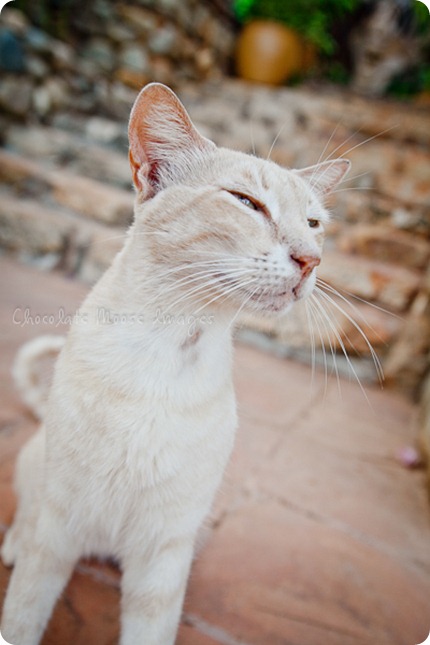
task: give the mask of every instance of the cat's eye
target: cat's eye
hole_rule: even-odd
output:
[[[247,207],[256,211],[258,211],[262,210],[262,208],[259,204],[249,197],[240,193],[235,192],[233,191],[229,191],[230,193],[231,194],[235,197],[243,204]]]
[[[320,222],[319,220],[314,218],[310,218],[309,220],[308,218],[308,226],[311,228],[318,228],[320,224]]]

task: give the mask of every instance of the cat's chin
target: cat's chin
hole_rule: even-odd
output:
[[[267,297],[265,300],[256,300],[247,304],[247,309],[264,317],[279,317],[284,315],[289,312],[297,300],[291,295],[286,295],[286,294],[282,296]]]
[[[314,288],[315,282],[315,277],[313,276],[308,279],[299,283],[296,287],[284,291],[280,293],[264,294],[255,294],[251,296],[247,303],[246,308],[265,316],[274,317],[282,316],[288,313],[296,303],[305,299],[310,296]]]
[[[273,317],[277,318],[286,315],[293,307],[296,301],[292,301],[285,303],[281,306],[276,304],[271,307],[267,308],[262,312],[265,317]]]

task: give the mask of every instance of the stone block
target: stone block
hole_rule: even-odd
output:
[[[430,152],[421,146],[412,143],[402,146],[396,140],[380,141],[374,140],[364,143],[365,139],[360,136],[359,146],[349,154],[344,153],[342,149],[338,151],[339,155],[346,154],[351,160],[354,174],[371,173],[374,181],[374,187],[378,194],[387,196],[397,201],[413,206],[429,207],[430,199]]]
[[[125,43],[122,48],[118,58],[119,66],[124,68],[129,71],[142,74],[148,71],[148,55],[145,46],[137,42]]]
[[[40,181],[42,173],[41,169],[33,162],[21,156],[9,152],[3,149],[0,149],[0,179],[9,184],[18,184],[32,177],[37,177]],[[45,177],[45,187],[49,185],[48,181]]]
[[[115,54],[114,49],[108,39],[98,37],[92,38],[86,46],[83,54],[85,58],[93,62],[104,72],[111,72],[115,65]]]
[[[10,114],[20,117],[25,117],[29,112],[31,104],[33,88],[32,80],[26,77],[22,78],[12,75],[7,75],[2,78],[0,86],[0,108]]]
[[[79,274],[80,278],[88,283],[94,283],[109,266],[118,251],[122,248],[125,238],[125,230],[82,219],[77,216],[62,209],[42,204],[35,200],[22,200],[10,195],[3,195],[0,204],[0,242],[2,246],[30,257],[49,254],[56,256],[55,264],[71,275]]]
[[[37,114],[42,117],[53,111],[64,107],[68,104],[69,98],[69,89],[67,84],[62,78],[51,76],[41,85],[35,88],[33,95],[33,106]]]
[[[126,154],[122,154],[113,149],[98,145],[77,134],[73,134],[57,128],[41,126],[30,126],[25,129],[13,125],[6,134],[6,143],[10,148],[29,159],[34,159],[48,166],[60,166],[70,169],[75,173],[107,183],[129,188],[131,194],[131,173],[128,159]],[[117,127],[109,130],[109,122],[100,121],[98,139],[104,137],[119,136],[120,131]],[[97,122],[94,122],[94,133]],[[91,123],[89,127],[91,131]]]
[[[118,6],[118,13],[126,22],[131,27],[138,33],[148,33],[156,29],[159,25],[160,21],[153,12],[142,7],[125,5],[124,3]]]
[[[115,79],[126,86],[135,90],[140,90],[144,85],[150,81],[152,76],[149,72],[145,73],[137,70],[130,69],[126,67],[121,67],[115,71]]]
[[[31,161],[0,149],[0,177],[9,183],[16,184],[34,179],[52,191],[52,197],[59,204],[89,218],[95,219],[108,224],[123,225],[131,222],[133,213],[134,197],[132,193],[84,177],[76,176],[61,170],[48,170]]]
[[[401,333],[392,348],[385,364],[385,370],[388,383],[394,384],[413,397],[417,397],[423,379],[429,370],[430,360],[430,290],[425,288],[420,290],[412,304]]]
[[[37,254],[42,253],[56,253],[60,254],[64,251],[68,237],[72,230],[73,226],[70,220],[61,217],[59,213],[53,209],[39,205],[35,200],[19,200],[13,197],[3,195],[0,201],[0,240],[2,245],[14,250]],[[74,226],[79,226],[77,221]]]
[[[2,26],[10,30],[17,35],[24,36],[29,26],[29,21],[27,17],[22,11],[13,8],[10,4],[9,6],[2,9],[1,16]]]
[[[426,269],[430,258],[430,245],[427,240],[409,232],[397,230],[387,223],[386,224],[362,225],[347,228],[337,239],[337,246],[342,252],[362,255],[386,262],[390,262],[414,269]]]
[[[114,187],[108,186],[94,180],[76,176],[60,171],[53,171],[49,176],[54,198],[59,204],[86,216],[108,224],[123,225],[131,222],[133,214],[134,198],[133,194]]]
[[[378,137],[380,141],[388,138],[408,143],[413,142],[429,146],[430,140],[429,115],[428,111],[412,104],[409,102],[373,100],[353,95],[349,92],[339,91],[335,93],[308,94],[308,100],[303,101],[303,109],[310,115],[320,116],[330,121],[335,126],[340,122],[351,131],[360,132],[369,137]],[[300,92],[305,94],[305,90]]]
[[[376,302],[391,311],[398,312],[405,311],[420,287],[421,275],[418,271],[393,264],[358,256],[354,256],[334,251],[327,251],[323,256],[322,262],[318,272],[320,278],[335,288],[372,302]]]

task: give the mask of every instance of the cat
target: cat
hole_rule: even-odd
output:
[[[343,158],[300,170],[283,169],[273,162],[217,146],[199,134],[176,95],[164,85],[156,83],[144,87],[133,106],[129,123],[130,161],[136,194],[135,217],[122,251],[86,298],[60,352],[41,428],[20,451],[15,480],[19,500],[18,511],[2,547],[3,562],[14,567],[4,606],[1,628],[3,637],[15,645],[38,645],[55,603],[80,557],[90,555],[115,557],[121,565],[121,645],[172,645],[175,639],[198,529],[209,511],[232,448],[237,420],[231,372],[233,325],[241,308],[274,317],[285,313],[295,302],[312,294],[322,250],[325,223],[329,216],[323,202],[327,194],[343,179],[351,164]]]

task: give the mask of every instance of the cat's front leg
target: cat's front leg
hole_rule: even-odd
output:
[[[194,538],[174,538],[160,546],[148,561],[139,553],[134,554],[123,562],[121,628],[121,636],[120,645],[173,645],[176,637],[188,577],[193,554]]]
[[[37,526],[31,538],[26,540],[19,551],[5,600],[1,625],[1,633],[8,643],[15,645],[38,645],[57,599],[69,579],[79,555],[71,536],[64,530],[64,522],[54,510],[44,505],[37,522]]]

